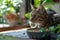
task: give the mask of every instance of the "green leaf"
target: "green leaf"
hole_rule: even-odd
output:
[[[2,4],[3,0],[0,0],[0,6]]]
[[[30,13],[26,13],[25,16],[25,17],[29,19],[30,17]]]
[[[12,7],[10,7],[11,12],[14,12],[14,8]]]
[[[44,6],[45,9],[49,9],[53,7],[51,5],[49,6]]]
[[[0,15],[1,16],[2,16],[1,12]]]
[[[58,35],[57,38],[57,40],[60,40],[60,35]]]
[[[39,5],[40,1],[38,0],[34,0],[34,1],[35,4],[34,4],[37,8],[40,4]]]
[[[53,34],[56,30],[56,27],[55,29],[53,25],[51,28],[50,26],[50,30]]]
[[[53,0],[45,0],[46,2],[44,3],[48,3],[53,4],[54,3]]]
[[[58,24],[58,28],[60,29],[60,24]]]

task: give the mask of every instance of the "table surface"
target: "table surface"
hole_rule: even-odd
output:
[[[27,29],[31,28],[30,27],[21,25],[19,26],[11,26],[3,24],[1,25],[0,23],[0,35],[1,35],[5,35],[7,40],[7,36],[11,36],[16,37],[16,39],[21,40],[19,39],[24,40],[36,40],[34,39],[30,39],[27,34]],[[4,36],[1,38],[3,39],[4,37]],[[9,37],[9,38],[10,38],[11,37]]]
[[[29,28],[22,28],[24,29],[12,30],[8,31],[0,32],[0,38],[3,40],[3,39],[5,40],[9,39],[8,40],[12,39],[10,40],[36,40],[34,39],[30,39],[27,34],[27,29]],[[3,35],[3,36],[2,37],[2,35]]]
[[[0,24],[0,32],[5,31],[14,30],[26,28],[30,28],[30,27],[26,25],[22,26],[24,25],[16,26],[11,26],[7,24]]]

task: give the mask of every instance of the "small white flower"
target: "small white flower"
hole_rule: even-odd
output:
[[[17,6],[18,3],[14,3],[14,7]]]
[[[7,6],[3,5],[2,4],[1,8],[7,8]]]
[[[10,10],[10,8],[7,8],[7,10]]]

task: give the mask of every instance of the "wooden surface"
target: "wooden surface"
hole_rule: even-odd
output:
[[[25,26],[21,25],[23,26],[12,26],[8,27],[0,28],[0,32],[4,31],[13,30],[21,29],[26,28],[31,28],[29,26]]]

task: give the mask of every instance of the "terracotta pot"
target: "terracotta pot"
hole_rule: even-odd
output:
[[[6,14],[5,18],[7,19],[8,24],[12,25],[16,25],[18,21],[17,20],[17,15],[13,14]]]

